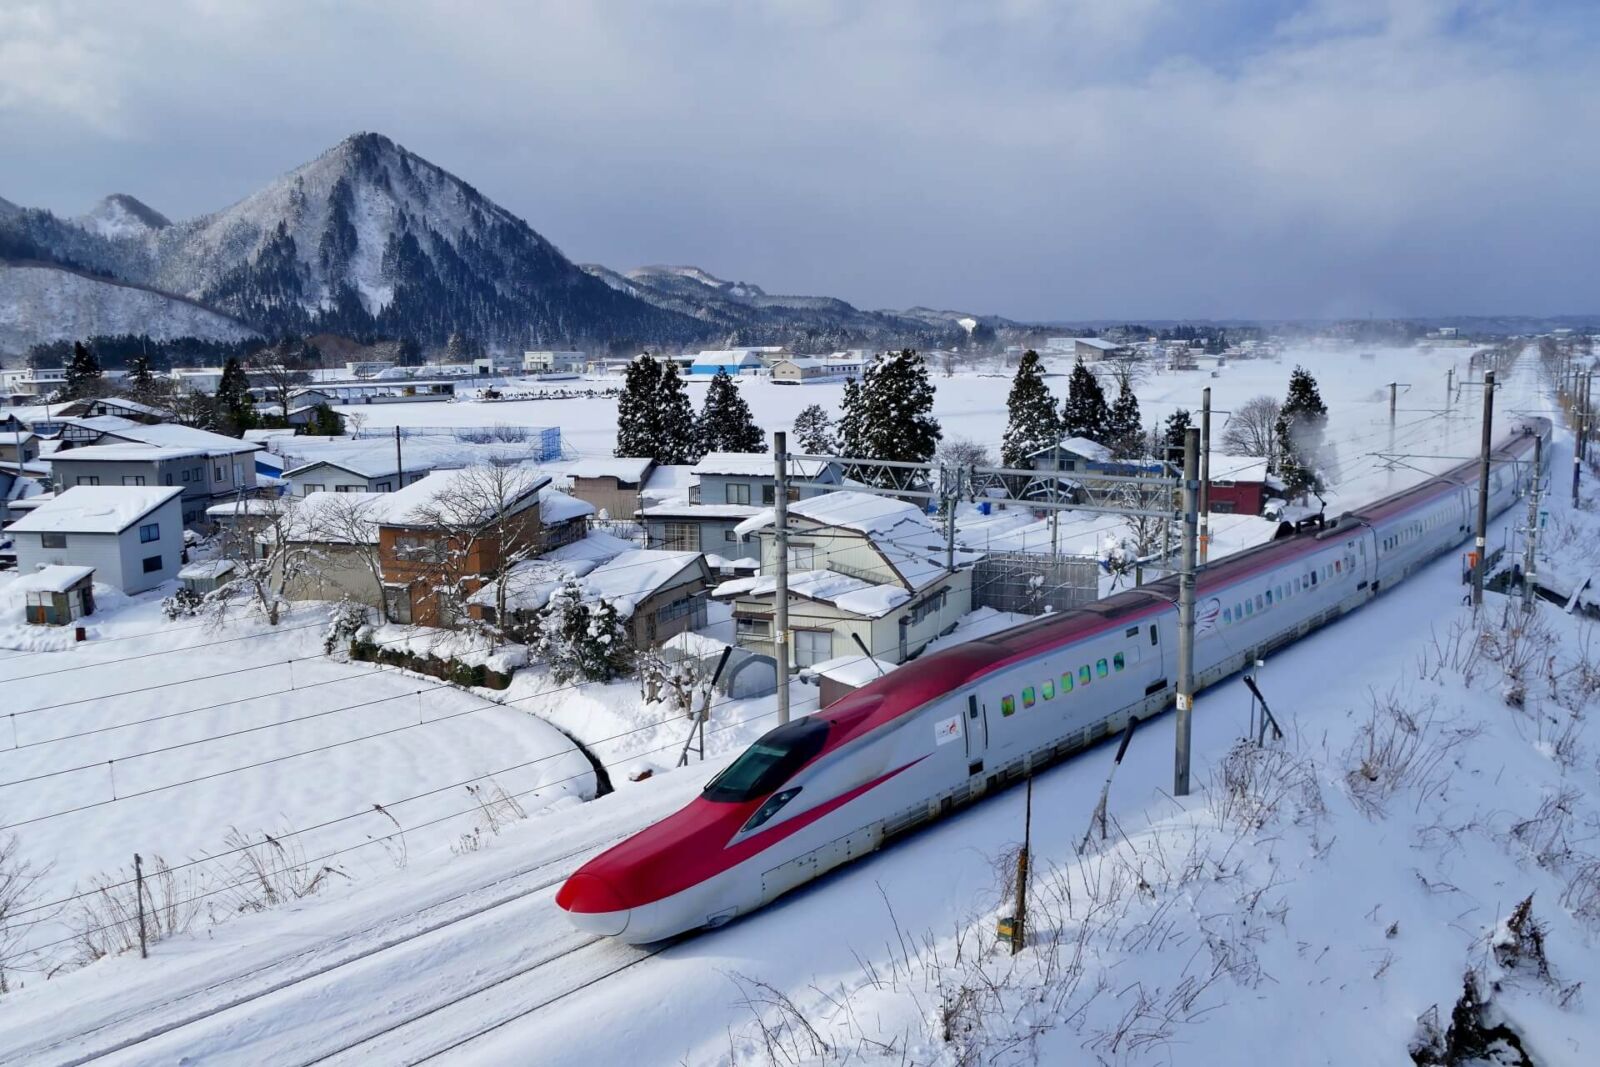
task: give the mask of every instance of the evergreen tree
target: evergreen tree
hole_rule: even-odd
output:
[[[92,349],[81,342],[74,342],[71,358],[65,369],[65,379],[61,393],[64,399],[75,399],[100,396],[103,392],[104,382],[103,371]]]
[[[837,424],[837,445],[839,453],[844,457],[861,458],[865,457],[865,446],[863,434],[864,419],[862,386],[853,378],[847,378],[841,401],[841,414]]]
[[[1099,382],[1080,357],[1076,362],[1069,381],[1069,395],[1064,404],[1061,418],[1063,437],[1081,437],[1109,446],[1108,437],[1110,412]]]
[[[865,372],[860,401],[861,421],[859,430],[864,447],[863,458],[922,463],[932,459],[943,431],[932,415],[934,392],[924,359],[913,349],[905,349],[898,353],[887,353],[875,361]]]
[[[552,593],[536,624],[531,644],[534,655],[546,663],[554,680],[561,684],[585,681],[609,681],[628,672],[633,664],[633,651],[621,614],[611,601],[585,604],[581,588],[569,580]]]
[[[153,371],[149,358],[142,352],[131,357],[128,364],[128,385],[131,396],[139,402],[148,403],[153,399],[156,391],[156,385]]]
[[[1110,411],[1107,432],[1108,440],[1104,442],[1118,458],[1136,458],[1143,450],[1143,433],[1140,410],[1137,399],[1129,383],[1123,381],[1118,396]]]
[[[243,432],[257,425],[253,399],[250,394],[248,378],[237,358],[231,356],[224,365],[215,397],[219,415],[223,418],[225,432],[235,436],[242,436]]]
[[[793,428],[796,449],[803,454],[824,455],[834,454],[836,446],[832,422],[825,409],[819,404],[811,404],[801,410],[796,417]]]
[[[655,456],[657,462],[665,464],[684,464],[696,461],[701,454],[698,448],[695,415],[684,384],[674,363],[668,362],[663,365],[658,381],[654,400],[657,423],[657,449]]]
[[[1320,488],[1319,468],[1323,465],[1323,449],[1327,418],[1327,410],[1314,377],[1302,366],[1297,366],[1291,375],[1287,396],[1274,429],[1279,455],[1278,472],[1292,495],[1314,488]]]
[[[641,354],[628,365],[617,411],[617,444],[613,453],[620,457],[658,457],[659,418],[655,406],[662,369],[661,364],[648,354]]]
[[[578,649],[580,669],[584,680],[598,682],[609,682],[630,672],[634,662],[634,652],[623,617],[613,601],[603,600],[588,606],[583,637]]]
[[[1164,448],[1168,450],[1177,449],[1180,453],[1184,446],[1185,434],[1192,424],[1190,411],[1180,408],[1173,412],[1165,421],[1161,437]]]
[[[755,424],[750,410],[733,380],[724,369],[719,368],[708,389],[697,426],[698,448],[701,454],[712,452],[739,452],[758,453],[768,451],[761,429]]]
[[[1061,426],[1053,398],[1043,380],[1042,365],[1037,353],[1031,349],[1023,354],[1007,400],[1008,423],[1001,446],[1001,466],[1018,470],[1027,466],[1031,454],[1059,443]]]

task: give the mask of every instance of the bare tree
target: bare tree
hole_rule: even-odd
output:
[[[443,615],[459,618],[464,612],[466,599],[483,587],[493,585],[496,622],[506,617],[507,579],[515,565],[540,553],[543,541],[535,507],[537,491],[549,480],[533,468],[509,465],[480,464],[453,471],[445,485],[429,500],[405,515],[394,517],[395,523],[427,530],[427,543],[417,561],[433,573]]]
[[[207,604],[219,622],[241,601],[253,604],[273,627],[277,625],[287,604],[286,589],[300,577],[314,573],[321,559],[316,533],[308,524],[309,513],[302,515],[298,500],[291,497],[257,499],[251,504],[250,518],[254,533],[254,551],[242,554],[232,579],[207,596]]]
[[[302,519],[297,525],[300,536],[326,546],[324,553],[336,553],[354,562],[371,577],[375,603],[382,621],[389,622],[388,604],[384,595],[384,579],[377,527],[377,512],[382,506],[384,494],[354,493],[320,493],[310,498],[311,504],[302,503]]]
[[[1281,412],[1281,403],[1269,395],[1258,395],[1244,403],[1229,416],[1220,436],[1221,450],[1227,454],[1265,457],[1270,459],[1274,452],[1275,426]]]
[[[265,358],[251,364],[251,372],[264,382],[270,393],[274,404],[278,406],[282,417],[287,421],[292,391],[310,380],[306,371],[278,358],[275,351],[270,349],[262,354]]]
[[[15,836],[0,837],[0,995],[10,991],[11,975],[20,969],[16,961],[23,942],[23,931],[33,925],[33,921],[23,923],[18,921],[19,914],[29,910],[35,898],[34,891],[38,881],[45,872],[33,867],[20,856]]]
[[[212,429],[216,421],[216,406],[212,397],[186,385],[175,384],[170,393],[160,398],[159,403],[172,413],[173,420],[180,425],[202,429]]]
[[[1137,358],[1131,356],[1119,357],[1106,358],[1101,364],[1105,369],[1105,374],[1116,387],[1118,392],[1125,388],[1129,391],[1134,391],[1136,386],[1147,376],[1149,369],[1148,365]]]
[[[967,438],[949,437],[942,440],[935,455],[935,462],[941,465],[956,466],[975,466],[986,467],[993,466],[993,458],[985,445]]]

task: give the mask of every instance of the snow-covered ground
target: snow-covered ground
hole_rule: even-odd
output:
[[[62,1062],[115,1049],[113,1063],[375,1062],[547,1063],[1406,1062],[1406,1047],[1431,1004],[1446,1026],[1469,964],[1502,981],[1496,1003],[1539,1063],[1591,1063],[1600,1035],[1582,992],[1600,980],[1593,944],[1600,919],[1600,780],[1587,717],[1600,669],[1585,661],[1590,627],[1542,603],[1535,628],[1519,635],[1493,595],[1478,639],[1460,602],[1457,562],[1446,558],[1355,615],[1274,656],[1259,678],[1289,738],[1263,752],[1230,755],[1248,723],[1248,695],[1231,679],[1197,701],[1194,796],[1170,797],[1172,720],[1155,720],[1136,739],[1111,791],[1109,841],[1077,854],[1112,755],[1105,746],[1037,777],[1033,800],[1033,941],[1015,961],[994,945],[1009,853],[1021,837],[1022,792],[1005,793],[723,929],[650,953],[590,942],[572,932],[550,900],[563,874],[610,841],[680,806],[726,761],[768,704],[717,711],[706,761],[670,770],[682,723],[652,725],[632,683],[561,693],[530,671],[499,696],[589,739],[627,733],[599,758],[652,763],[661,772],[598,800],[482,834],[460,855],[418,836],[405,868],[371,860],[360,884],[158,944],[147,963],[125,956],[10,993],[0,1017],[0,1063]],[[1375,377],[1443,384],[1444,356],[1414,354],[1372,367],[1348,353],[1304,356],[1323,386],[1345,475],[1339,497],[1350,504],[1422,476],[1415,469],[1383,470],[1368,453],[1388,449],[1387,398],[1373,396]],[[440,723],[429,747],[383,750],[433,726],[335,751],[292,790],[343,788],[341,773],[366,782],[341,794],[345,810],[360,810],[390,778],[445,759],[482,774],[464,748],[493,716],[532,718],[498,707]],[[424,681],[321,659],[319,627],[295,631],[250,638],[217,668],[205,652],[160,658],[165,680],[304,655],[307,682],[352,673],[360,701],[395,677],[397,706]],[[1396,445],[1424,469],[1453,463],[1476,445],[1475,420],[1425,418],[1403,399]],[[29,664],[194,647],[146,603],[115,613],[152,636],[55,655],[0,658],[0,680],[48,669]],[[939,391],[947,433],[998,440],[1007,382],[968,376]],[[1489,937],[1529,892],[1544,928],[1552,979],[1494,962]],[[137,687],[139,678],[111,666],[112,683],[86,671],[19,682],[31,706]],[[1219,409],[1264,391],[1280,397],[1296,353],[1282,363],[1227,368],[1212,384]],[[744,392],[770,429],[833,386],[781,387],[752,381]],[[161,815],[177,824],[226,825],[241,774],[217,779],[202,806]],[[1580,570],[1600,525],[1591,513],[1568,514],[1558,493],[1551,518],[1581,531],[1560,541],[1564,564]],[[1191,373],[1147,382],[1146,422],[1166,403],[1195,404],[1202,379]],[[483,408],[461,404],[364,409],[373,415],[478,423]],[[1546,408],[1528,358],[1502,394],[1501,412]],[[610,417],[572,418],[528,411],[605,451]],[[241,696],[246,676],[191,685],[182,709]],[[61,819],[20,828],[34,850],[73,849]],[[138,822],[93,833],[120,851],[151,849]],[[1524,658],[1522,707],[1506,704],[1506,666]],[[481,739],[493,764],[524,740],[507,731]],[[309,695],[278,694],[264,704],[303,716]],[[1514,539],[1520,508],[1494,523],[1494,540]]]

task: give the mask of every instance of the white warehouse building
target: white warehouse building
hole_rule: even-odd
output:
[[[19,572],[24,576],[51,565],[93,567],[97,580],[132,594],[143,592],[175,578],[182,564],[184,529],[180,486],[76,486],[45,502],[7,528],[6,533],[13,538]]]

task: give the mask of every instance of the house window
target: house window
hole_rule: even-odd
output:
[[[376,491],[381,492],[390,492],[392,489],[392,483],[388,481],[380,481],[376,483]]]
[[[162,557],[158,555],[144,558],[142,562],[142,568],[144,573],[153,573],[162,570]]]
[[[945,604],[947,591],[942,588],[939,592],[929,597],[912,609],[910,615],[910,624],[915,625],[942,610]]]
[[[833,654],[832,648],[833,634],[831,630],[795,630],[794,635],[795,658],[797,666],[808,667],[832,658]]]
[[[187,468],[181,472],[181,479],[184,483],[188,483],[192,481],[192,470]]]
[[[58,549],[67,547],[67,539],[65,534],[61,533],[41,533],[41,547]]]
[[[173,485],[173,477],[171,473],[167,472],[162,475],[162,484],[168,486]]]
[[[218,464],[220,465],[215,465],[215,480],[219,482],[226,481],[227,479],[226,466]]]
[[[325,485],[320,483],[305,483],[303,489],[304,495],[309,495],[314,492],[320,492],[325,490]]]
[[[79,475],[76,480],[76,484],[82,486],[97,486],[101,483],[98,476],[87,476]]]
[[[738,535],[734,529],[728,528],[723,531],[723,541],[730,543],[737,543],[738,539]]]
[[[160,528],[158,523],[153,523],[149,524],[144,524],[139,527],[139,534],[141,543],[149,543],[159,540],[160,536]]]
[[[203,466],[197,466],[192,469],[192,481],[197,483],[204,482]]]
[[[410,534],[404,534],[396,536],[395,549],[397,557],[403,560],[422,560],[438,558],[438,539],[428,535]]]
[[[741,504],[748,505],[750,501],[750,485],[746,483],[730,483],[725,484],[725,502],[729,504]]]
[[[699,528],[697,524],[686,522],[666,522],[664,526],[664,535],[661,547],[668,550],[685,551],[700,551],[700,541]]]
[[[341,493],[362,492],[366,492],[366,487],[357,485],[342,484],[335,486],[335,491]]]
[[[792,572],[816,570],[816,549],[814,545],[804,544],[791,544],[788,549],[789,561],[789,567]]]
[[[1010,694],[1002,696],[1001,702],[1002,717],[1008,717],[1014,715],[1016,709],[1014,697]]]
[[[768,506],[775,504],[775,486],[770,484],[762,485],[762,504]]]
[[[121,481],[124,486],[143,486],[147,483],[145,477],[141,475],[123,475]]]
[[[735,616],[736,634],[741,637],[752,637],[771,638],[771,621],[767,619],[747,616]]]
[[[385,610],[389,619],[395,623],[408,624],[412,623],[412,607],[409,587],[404,585],[384,585],[383,591]]]

